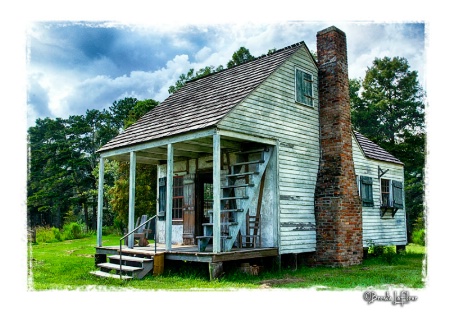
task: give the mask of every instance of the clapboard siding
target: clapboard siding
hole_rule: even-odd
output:
[[[380,181],[378,178],[378,167],[384,170],[389,170],[383,176],[383,178],[402,182],[404,188],[404,176],[403,165],[371,159],[366,157],[353,136],[353,156],[355,167],[356,176],[367,176],[372,177],[373,185],[373,191],[374,207],[362,207],[363,213],[363,239],[364,247],[369,247],[370,244],[383,245],[406,245],[407,241],[406,232],[406,208],[398,210],[393,219],[388,211],[382,219],[380,215],[380,198],[381,194],[380,185]]]
[[[304,47],[294,54],[240,104],[233,109],[219,124],[219,128],[237,132],[277,139],[279,143],[278,156],[278,172],[279,198],[277,202],[279,211],[279,243],[280,253],[297,253],[314,251],[316,243],[314,208],[314,193],[318,167],[319,153],[319,131],[317,77],[317,67]],[[314,106],[310,107],[295,102],[295,67],[312,74],[314,78],[313,88]],[[291,226],[290,224],[304,224],[308,226]]]

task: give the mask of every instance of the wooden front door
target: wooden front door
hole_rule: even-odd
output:
[[[183,196],[184,194],[183,202],[183,245],[195,245],[195,204],[196,200],[195,193],[195,174],[188,174],[184,176],[183,183]]]

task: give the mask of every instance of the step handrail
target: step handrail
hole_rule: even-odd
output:
[[[143,223],[139,225],[131,231],[122,237],[120,238],[119,247],[119,266],[120,278],[122,281],[122,241],[127,238],[138,230],[157,217],[157,215],[154,215],[154,216],[150,218],[146,221]],[[156,222],[155,224],[154,243],[154,249],[156,255]]]

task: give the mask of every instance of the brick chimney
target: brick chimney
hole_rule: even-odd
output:
[[[320,136],[321,156],[315,194],[316,237],[317,245],[314,257],[316,265],[335,266],[346,266],[360,264],[363,256],[362,229],[362,211],[360,199],[358,195],[352,152],[352,134],[350,109],[346,36],[344,32],[332,26],[317,33],[317,50],[319,70],[318,78],[319,90]]]

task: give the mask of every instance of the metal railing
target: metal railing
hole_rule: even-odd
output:
[[[145,227],[148,223],[152,221],[152,220],[156,220],[157,215],[155,215],[143,223],[139,225],[134,229],[128,233],[124,236],[120,238],[119,247],[119,265],[120,279],[122,279],[122,242],[132,234],[133,234],[139,229],[143,227],[145,232]],[[155,221],[154,234],[153,232],[154,245],[154,249],[155,255],[157,250],[156,245],[156,221]],[[134,246],[134,240],[132,243],[133,243]]]

